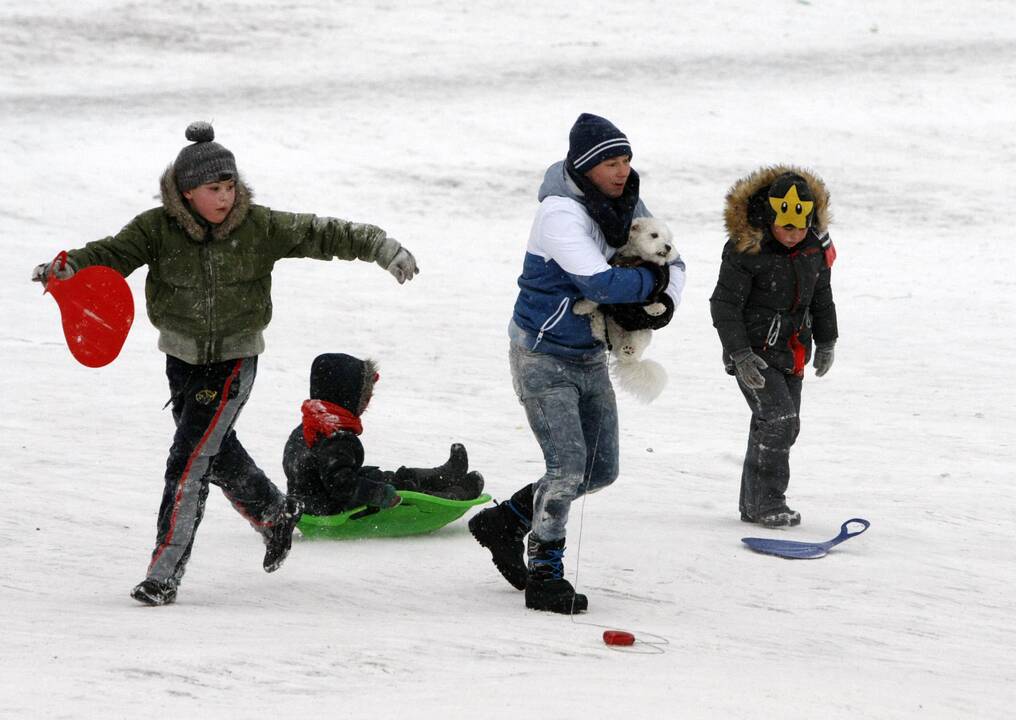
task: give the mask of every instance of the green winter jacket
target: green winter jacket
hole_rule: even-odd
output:
[[[77,270],[92,265],[107,265],[126,277],[141,265],[149,266],[145,292],[148,316],[159,332],[159,350],[192,364],[204,364],[260,354],[264,349],[263,331],[272,317],[271,274],[277,259],[298,257],[374,261],[386,269],[401,246],[376,226],[308,214],[280,212],[252,203],[250,190],[238,179],[235,205],[221,225],[210,225],[194,212],[176,188],[171,166],[162,177],[162,206],[140,214],[114,236],[88,243],[86,247],[68,252],[68,259]]]

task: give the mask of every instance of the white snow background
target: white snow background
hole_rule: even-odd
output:
[[[557,3],[447,2],[20,2],[0,1],[0,299],[2,506],[0,520],[0,715],[4,718],[250,717],[437,718],[1005,718],[1015,703],[1014,410],[1013,235],[1016,81],[1016,12],[1011,2],[985,0]],[[566,567],[592,606],[578,619],[527,611],[459,521],[428,537],[351,542],[297,542],[285,567],[271,576],[261,571],[262,541],[213,488],[177,604],[153,610],[128,598],[149,562],[172,427],[163,358],[143,310],[144,269],[130,276],[138,317],[118,361],[97,371],[77,365],[64,345],[56,304],[28,279],[33,265],[110,233],[156,203],[158,177],[183,145],[188,122],[210,119],[262,204],[379,224],[416,253],[423,274],[403,287],[374,264],[289,260],[275,270],[275,312],[255,389],[236,429],[252,456],[282,486],[282,442],[298,421],[312,357],[337,350],[380,360],[383,378],[364,423],[368,462],[390,468],[441,463],[451,442],[462,441],[497,499],[542,475],[542,458],[510,386],[506,331],[542,171],[566,152],[568,128],[581,111],[606,115],[630,136],[648,208],[672,225],[689,268],[684,303],[648,352],[670,369],[669,389],[649,407],[620,394],[622,472],[615,486],[573,507]],[[721,257],[723,195],[735,178],[776,161],[813,167],[831,189],[838,260],[833,273],[841,336],[831,374],[817,381],[809,369],[789,497],[804,519],[800,528],[772,532],[738,522],[736,497],[749,414],[733,381],[724,374],[707,306]],[[790,561],[751,553],[739,541],[745,534],[825,541],[854,515],[870,519],[872,529],[815,561]],[[603,645],[600,626],[631,630],[645,642],[624,653]]]

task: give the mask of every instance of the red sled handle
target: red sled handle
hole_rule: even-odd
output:
[[[55,275],[58,262],[59,264],[59,269],[62,270],[67,267],[68,259],[68,255],[67,251],[60,251],[50,264],[48,270],[46,281],[43,283],[44,287],[44,294],[49,291],[49,283],[55,280],[61,282]]]

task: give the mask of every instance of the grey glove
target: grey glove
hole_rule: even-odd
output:
[[[769,367],[766,362],[749,348],[745,348],[731,353],[730,357],[735,366],[736,375],[746,387],[753,389],[760,389],[764,387],[766,382],[760,371]]]
[[[816,376],[821,377],[825,375],[833,365],[834,359],[834,350],[835,342],[820,344],[816,343],[816,348],[813,361]]]
[[[387,267],[386,269],[402,284],[408,280],[412,280],[414,276],[420,272],[414,256],[406,248],[401,247]]]
[[[53,269],[53,276],[61,280],[65,280],[71,277],[75,274],[76,270],[70,262],[61,263],[59,258],[46,263],[43,263],[35,267],[32,272],[31,279],[34,282],[40,282],[45,284],[50,274],[50,270]]]

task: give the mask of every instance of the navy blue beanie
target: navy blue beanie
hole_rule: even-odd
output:
[[[568,163],[579,173],[584,174],[604,160],[620,156],[632,156],[632,149],[627,136],[607,119],[583,112],[577,119],[570,130],[569,139]]]

